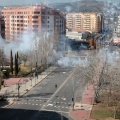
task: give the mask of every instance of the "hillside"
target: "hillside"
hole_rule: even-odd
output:
[[[90,0],[84,0],[76,2],[64,3],[56,3],[52,4],[55,8],[61,10],[59,11],[68,12],[102,12],[104,7],[104,2],[100,1]]]

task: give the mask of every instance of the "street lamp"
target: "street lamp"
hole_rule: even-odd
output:
[[[22,79],[21,77],[18,82],[18,98],[19,100],[20,93],[19,92],[20,86],[20,82]]]
[[[74,98],[74,90],[75,92],[74,85],[74,79],[72,79],[73,81],[73,95],[72,99],[73,105],[73,111],[74,109],[74,101],[75,103]]]
[[[31,82],[31,87],[32,85],[32,78],[29,78]]]

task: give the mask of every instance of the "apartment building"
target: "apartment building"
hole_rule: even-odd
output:
[[[100,13],[92,12],[82,12],[78,13],[68,13],[66,16],[66,26],[69,30],[79,32],[84,32],[88,31],[91,32],[95,32],[100,33],[102,30],[102,21],[103,23],[102,19],[102,15]]]
[[[0,11],[0,34],[3,39],[5,39],[5,23],[4,18],[1,13],[1,9]]]
[[[118,15],[116,26],[116,32],[119,37],[120,35],[120,15]]]
[[[36,32],[43,32],[43,33],[47,32],[54,35],[56,29],[60,35],[66,34],[65,33],[65,27],[66,27],[64,14],[57,10],[47,5],[43,4],[39,4],[39,5],[19,6],[4,7],[4,9],[2,11],[2,15],[4,16],[5,20],[5,37],[6,41],[17,41],[21,39],[22,34]]]

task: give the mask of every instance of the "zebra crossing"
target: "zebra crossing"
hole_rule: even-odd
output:
[[[73,103],[67,103],[63,101],[64,102],[60,101],[49,101],[47,104],[47,100],[43,99],[21,99],[20,101],[16,101],[15,100],[14,105],[21,105],[25,107],[26,106],[32,106],[36,107],[34,106],[40,107],[44,107],[50,110],[50,109],[57,108],[63,109],[67,109],[68,112],[71,108],[72,104]]]

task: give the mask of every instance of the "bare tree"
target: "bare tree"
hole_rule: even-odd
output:
[[[25,66],[25,62],[26,63],[28,59],[28,55],[29,55],[27,50],[25,51],[20,51],[19,54],[19,60],[24,62],[24,66]]]

